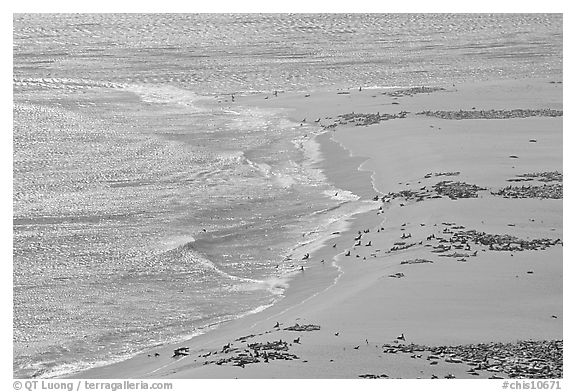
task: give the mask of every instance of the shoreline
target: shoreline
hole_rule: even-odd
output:
[[[497,233],[504,231],[520,238],[534,237],[544,229],[519,221],[523,211],[534,211],[534,219],[540,219],[551,237],[562,237],[562,205],[555,201],[491,199],[486,192],[478,199],[403,201],[394,195],[378,209],[351,216],[348,226],[334,241],[336,249],[325,242],[311,253],[310,262],[317,263],[292,281],[283,298],[261,312],[233,320],[181,344],[171,344],[136,356],[129,360],[71,375],[84,378],[139,378],[148,377],[207,378],[308,378],[359,377],[362,370],[377,373],[376,367],[385,367],[393,377],[415,378],[429,375],[420,362],[391,353],[383,353],[379,346],[390,345],[401,332],[411,342],[428,345],[481,343],[492,338],[507,342],[514,339],[562,339],[562,248],[556,246],[544,251],[556,262],[549,272],[537,253],[497,252],[488,259],[480,252],[481,263],[464,263],[437,257],[434,261],[401,265],[403,261],[430,259],[429,249],[417,246],[400,252],[383,250],[408,233],[423,242],[433,225],[436,234],[457,225],[441,226],[444,220]],[[315,118],[320,126],[327,127],[340,121],[336,127],[317,137],[324,160],[319,165],[329,166],[324,174],[339,188],[361,192],[364,200],[370,200],[369,190],[361,185],[367,181],[382,194],[400,192],[407,188],[431,187],[432,182],[455,179],[449,176],[426,177],[427,173],[459,173],[456,180],[496,188],[511,184],[505,179],[517,174],[516,165],[521,165],[526,173],[562,170],[561,137],[561,119],[450,120],[412,116],[418,110],[516,109],[510,103],[528,109],[561,107],[561,99],[552,86],[536,80],[506,82],[497,81],[432,92],[391,97],[378,90],[337,95],[334,91],[316,92],[310,100],[292,93],[280,98],[283,106],[293,108],[292,118]],[[289,342],[286,352],[295,352],[299,360],[248,363],[244,366],[217,365],[204,359],[227,357],[222,346],[273,339]],[[498,140],[501,146],[511,147],[524,138],[524,129],[529,123],[530,135],[539,140],[536,146],[528,144],[508,154],[519,154],[518,163],[512,165],[491,140],[501,126],[493,121],[505,121],[511,140]],[[378,121],[365,127],[341,123],[344,113],[397,113],[402,110],[411,113],[409,119]],[[554,289],[542,299],[542,286],[532,287],[524,279],[510,279],[520,268],[536,270]],[[286,325],[319,325],[322,330],[295,334],[272,326],[278,322]],[[459,377],[467,377],[461,362],[448,362],[434,368],[436,372],[451,372]],[[190,346],[190,355],[171,359],[172,350],[181,346]],[[352,246],[351,237],[361,230],[360,242],[370,240],[371,248]],[[559,127],[560,135],[542,135],[539,126]],[[544,307],[550,307],[556,318],[537,316]],[[263,105],[259,96],[246,97],[247,104]],[[337,157],[338,147],[351,153],[349,158]],[[542,103],[535,96],[538,89],[547,93]],[[479,148],[483,154],[470,155],[469,145]],[[492,270],[507,275],[493,282]],[[531,297],[540,298],[536,304],[527,306],[524,302]],[[307,333],[316,335],[314,342],[307,343]],[[503,309],[491,309],[499,301],[504,301]],[[479,282],[467,278],[471,269]],[[510,262],[523,257],[523,266]],[[499,92],[496,100],[490,99],[490,92]],[[444,329],[448,322],[456,326],[449,331]],[[335,265],[327,275],[329,260]],[[361,346],[365,356],[356,355]],[[349,249],[352,257],[342,256]],[[399,279],[389,278],[394,271]],[[523,164],[523,156],[532,156]],[[277,102],[267,101],[271,108]],[[481,373],[483,379],[492,373]],[[478,300],[478,292],[486,297]],[[241,340],[237,337],[254,335]],[[430,292],[429,298],[420,294]]]
[[[182,340],[177,343],[170,343],[160,344],[155,348],[147,349],[135,354],[130,358],[72,373],[62,375],[63,378],[108,378],[121,377],[116,372],[115,367],[143,356],[147,357],[152,353],[171,353],[175,347],[190,344],[201,344],[204,339],[209,341],[211,337],[226,333],[228,328],[234,329],[238,323],[242,327],[270,319],[275,315],[280,314],[310,299],[326,290],[336,283],[342,271],[333,261],[334,253],[326,242],[334,238],[338,239],[347,234],[351,234],[356,231],[376,208],[368,206],[361,208],[357,206],[354,212],[346,211],[344,221],[333,222],[328,226],[333,228],[338,234],[316,239],[309,243],[298,245],[292,255],[299,256],[305,253],[310,253],[310,260],[317,263],[307,268],[304,275],[292,272],[285,278],[290,282],[282,297],[271,304],[261,306],[236,318],[207,325],[200,330],[206,330],[189,339]],[[342,145],[334,141],[327,132],[321,132],[311,138],[318,146],[320,157],[313,157],[311,163],[312,167],[320,169],[330,182],[338,188],[358,196],[359,200],[353,200],[343,201],[337,208],[347,207],[355,203],[368,202],[367,196],[375,194],[370,178],[364,178],[364,181],[355,181],[354,186],[350,187],[344,182],[340,181],[336,184],[332,180],[332,174],[326,172],[329,165],[338,161],[339,172],[355,174],[360,164],[368,159],[347,157],[339,158],[340,153],[349,154]],[[154,373],[141,376],[143,377],[152,376]],[[327,152],[326,144],[331,144]],[[318,265],[318,260],[326,260]],[[327,229],[326,233],[333,231]],[[263,307],[261,311],[256,310]]]

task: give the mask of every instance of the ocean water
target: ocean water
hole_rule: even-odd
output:
[[[313,136],[321,130],[288,121],[285,111],[226,105],[231,94],[278,91],[304,91],[327,87],[443,85],[466,80],[529,77],[562,78],[562,15],[361,15],[281,15],[91,14],[55,15],[15,14],[13,38],[13,164],[14,377],[56,377],[124,358],[163,342],[180,340],[200,333],[222,321],[262,309],[280,298],[300,264],[296,256],[303,245],[322,238],[329,224],[365,208],[367,200],[333,186],[320,168],[321,155]]]

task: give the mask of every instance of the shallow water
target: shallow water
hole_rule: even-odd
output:
[[[298,268],[298,261],[287,259],[300,245],[321,237],[328,224],[363,207],[354,195],[336,200],[330,196],[337,192],[314,163],[321,158],[312,136],[317,130],[288,121],[284,112],[244,107],[227,109],[228,94],[280,90],[305,90],[324,87],[439,85],[463,80],[524,77],[562,78],[562,18],[554,15],[98,15],[14,15],[14,200],[14,374],[18,377],[50,377],[120,359],[152,346],[200,333],[203,327],[262,308],[277,300],[289,283],[288,272]]]

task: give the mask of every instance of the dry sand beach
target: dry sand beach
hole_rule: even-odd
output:
[[[212,331],[179,344],[164,345],[123,362],[73,375],[82,378],[469,378],[519,377],[562,378],[563,331],[562,288],[562,83],[557,80],[517,80],[437,86],[433,88],[333,90],[242,96],[222,105],[290,108],[291,119],[316,125],[323,159],[321,166],[332,183],[372,201],[373,209],[351,219],[346,227],[335,228],[332,237],[313,249],[303,248],[298,257],[307,259],[305,269],[291,281],[284,298],[268,309],[222,325]]]

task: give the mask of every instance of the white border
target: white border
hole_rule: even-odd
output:
[[[566,1],[550,1],[508,2],[492,0],[478,0],[475,4],[468,1],[369,1],[354,1],[335,3],[294,0],[285,2],[263,1],[236,2],[230,1],[211,1],[207,4],[167,0],[161,1],[120,2],[108,0],[92,2],[70,1],[33,1],[25,0],[3,6],[1,31],[3,53],[1,86],[3,94],[2,117],[3,128],[1,133],[2,179],[4,186],[0,211],[3,257],[0,262],[4,290],[1,297],[3,316],[2,337],[7,346],[11,346],[12,334],[12,298],[12,116],[12,13],[37,12],[203,12],[233,13],[240,12],[369,12],[373,13],[412,12],[523,12],[564,13],[564,70],[574,69],[572,43],[574,20]],[[237,391],[269,390],[290,392],[313,389],[347,390],[358,386],[367,391],[423,389],[433,391],[480,391],[501,390],[502,383],[497,380],[437,380],[433,382],[422,380],[284,380],[277,382],[273,380],[251,381],[221,380],[174,380],[175,391],[212,390],[222,388]],[[570,239],[574,233],[571,226],[573,213],[573,153],[575,127],[572,96],[573,78],[568,70],[563,77],[564,97],[564,193],[564,303],[571,304],[573,265],[576,261]],[[563,391],[576,390],[572,378],[574,345],[570,335],[573,330],[573,313],[570,306],[564,306],[564,343],[565,347],[564,378],[561,382]],[[1,357],[1,376],[3,390],[12,390],[12,349]]]

